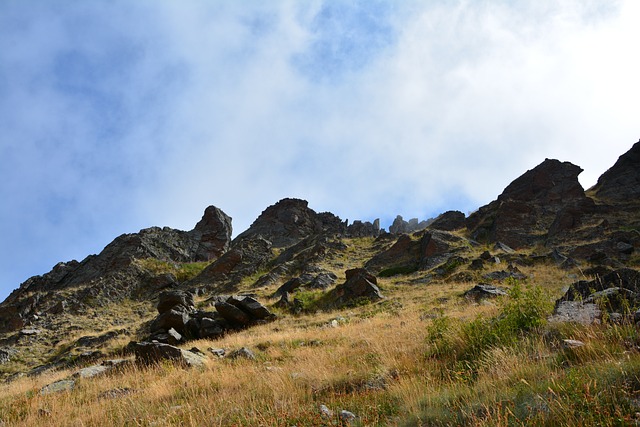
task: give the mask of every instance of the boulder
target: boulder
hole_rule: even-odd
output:
[[[242,348],[234,350],[228,354],[227,358],[232,360],[241,359],[252,360],[256,360],[256,357],[253,351],[245,347],[242,347]]]
[[[365,269],[361,268],[346,270],[346,282],[330,291],[328,295],[329,300],[338,306],[344,305],[355,302],[360,299],[364,298],[372,301],[376,301],[384,298],[377,286],[377,279]]]
[[[62,392],[64,391],[68,391],[72,390],[75,386],[75,380],[71,379],[63,379],[47,385],[43,387],[40,391],[40,395],[45,395]]]
[[[581,301],[562,301],[557,303],[553,314],[548,320],[552,322],[567,322],[588,325],[595,323],[599,323],[602,314],[597,305],[592,303],[586,304]]]
[[[250,316],[251,320],[263,320],[268,319],[272,317],[272,313],[264,306],[255,299],[249,296],[231,296],[227,301],[227,303],[234,305],[239,308]]]
[[[150,329],[153,331],[167,331],[172,328],[181,334],[185,334],[187,331],[187,325],[190,319],[189,314],[183,311],[177,311],[172,309],[159,315],[151,322]]]
[[[508,294],[504,289],[487,284],[481,283],[464,292],[463,295],[466,298],[477,302],[478,301],[488,298],[494,298],[500,296],[505,296]]]
[[[201,354],[179,348],[168,344],[149,342],[140,342],[134,344],[134,353],[136,358],[136,362],[143,365],[151,365],[161,363],[164,361],[169,361],[184,367],[199,367],[204,365],[206,358]]]
[[[157,309],[160,314],[162,314],[170,310],[187,312],[195,311],[193,295],[189,292],[178,290],[170,290],[159,293],[158,300]]]
[[[248,325],[252,320],[250,316],[245,312],[241,309],[230,303],[221,301],[216,303],[215,307],[218,312],[222,317],[233,325],[237,327],[243,327]]]

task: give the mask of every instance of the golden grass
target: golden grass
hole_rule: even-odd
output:
[[[274,322],[229,335],[215,341],[203,340],[191,342],[184,348],[250,348],[256,353],[257,361],[220,359],[210,356],[203,369],[186,370],[167,364],[145,369],[133,365],[103,377],[79,380],[72,391],[40,396],[39,391],[45,385],[73,374],[70,370],[50,373],[40,377],[22,378],[0,387],[0,421],[14,426],[290,426],[341,425],[338,416],[324,420],[318,408],[323,403],[337,414],[343,408],[359,416],[354,425],[519,425],[526,422],[535,425],[582,425],[576,414],[587,409],[612,415],[611,422],[601,422],[603,418],[585,418],[603,425],[623,425],[635,416],[628,407],[610,402],[624,386],[627,377],[632,382],[640,370],[640,355],[628,341],[640,342],[630,327],[588,327],[562,326],[521,339],[516,346],[488,347],[470,369],[451,355],[430,358],[428,334],[434,318],[446,316],[461,324],[481,316],[495,316],[501,308],[495,301],[474,305],[459,296],[474,283],[436,281],[428,284],[415,283],[424,272],[378,280],[386,299],[376,304],[295,316],[284,314]],[[526,282],[547,288],[550,300],[558,297],[578,272],[565,272],[547,264],[520,268],[529,278]],[[353,239],[348,242],[347,256],[325,261],[324,267],[343,275],[344,269],[361,265],[374,240]],[[129,307],[116,309],[131,314],[131,325],[154,314],[152,308],[131,303]],[[557,344],[562,337],[585,341],[585,347],[572,351],[563,350]],[[91,322],[91,326],[102,333],[116,326],[108,322],[101,329]],[[604,386],[590,382],[601,371],[612,377],[597,378]],[[259,290],[261,295],[269,295],[278,285]],[[87,331],[83,330],[64,341],[72,342]],[[479,254],[482,248],[474,248],[467,257]],[[339,318],[339,327],[331,327],[331,320]],[[629,386],[629,397],[638,391]],[[457,334],[454,327],[447,334]]]

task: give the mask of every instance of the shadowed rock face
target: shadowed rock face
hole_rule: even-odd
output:
[[[209,206],[205,211],[202,218],[191,232],[192,237],[199,243],[194,256],[194,261],[208,261],[219,257],[228,250],[230,245],[232,232],[232,219],[221,210],[214,206]]]
[[[171,284],[171,280],[159,282],[139,268],[134,260],[152,258],[168,262],[188,262],[215,259],[229,248],[231,237],[231,218],[212,205],[206,209],[202,219],[192,231],[183,231],[169,228],[151,227],[135,233],[121,235],[108,245],[97,255],[90,255],[80,262],[74,261],[58,264],[48,273],[28,279],[0,305],[0,332],[15,330],[25,324],[33,313],[49,311],[63,302],[72,310],[77,310],[80,305],[79,301],[91,300],[98,304],[118,301],[130,296],[145,296]],[[56,291],[73,289],[72,295],[66,295],[64,302]]]
[[[578,226],[580,214],[593,209],[594,202],[586,196],[582,187],[578,181],[578,175],[582,172],[581,168],[568,162],[546,159],[543,163],[514,180],[495,201],[483,207],[468,217],[466,224],[474,239],[490,242],[501,241],[516,249],[545,241],[549,231],[559,212],[563,212],[561,220],[554,227],[555,232],[565,232]]]
[[[344,224],[336,217],[330,214],[318,214],[308,207],[308,201],[298,199],[286,198],[267,208],[261,214],[246,231],[240,234],[234,241],[234,245],[238,242],[255,238],[259,236],[270,241],[274,248],[286,247],[297,243],[307,237],[327,231],[342,232],[340,225]]]
[[[640,197],[640,140],[627,152],[618,158],[616,163],[599,178],[597,183],[593,189],[595,196],[600,199],[615,203],[619,202],[626,203],[632,200],[637,201]]]

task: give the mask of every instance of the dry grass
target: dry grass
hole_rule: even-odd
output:
[[[0,387],[0,419],[7,425],[36,426],[293,426],[342,425],[337,413],[344,408],[359,417],[352,425],[628,425],[634,423],[640,389],[640,356],[636,348],[640,343],[635,326],[549,326],[517,336],[512,344],[487,346],[475,359],[458,357],[465,344],[464,325],[479,319],[490,319],[504,308],[496,301],[476,305],[459,297],[473,283],[436,281],[425,285],[418,282],[424,272],[379,280],[386,299],[379,303],[339,310],[323,311],[295,316],[282,313],[278,320],[212,341],[202,340],[189,343],[186,347],[235,349],[246,346],[256,352],[256,361],[209,358],[203,369],[186,370],[167,364],[146,369],[132,365],[119,372],[92,379],[80,380],[72,391],[40,396],[42,386],[70,375],[73,371],[60,371],[33,378],[22,378]],[[578,272],[566,272],[547,265],[519,268],[528,276],[527,283],[546,288],[549,301],[557,298]],[[362,265],[374,241],[354,240],[348,243],[348,256],[326,261],[323,267],[342,274],[344,269]],[[452,352],[434,356],[434,325],[442,318],[450,319],[450,325],[442,330],[442,336],[453,343]],[[583,348],[565,351],[559,344],[564,337],[586,342]],[[332,418],[324,419],[319,410],[321,403],[335,412]],[[145,313],[142,307],[127,307],[126,313]],[[258,291],[267,296],[276,286]],[[475,248],[468,256],[475,256],[483,248]],[[339,327],[330,327],[333,319],[339,319]],[[78,337],[70,336],[64,341],[72,342]],[[117,326],[106,324],[101,331]]]

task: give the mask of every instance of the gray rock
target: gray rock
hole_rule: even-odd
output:
[[[222,348],[215,348],[211,347],[207,349],[207,350],[215,356],[216,356],[219,358],[221,358],[225,356],[226,352],[226,350]]]
[[[322,404],[320,405],[319,406],[319,411],[322,418],[326,420],[333,418],[334,414],[326,405]]]
[[[349,423],[357,418],[356,415],[349,411],[345,410],[341,410],[339,414],[339,416],[340,420],[344,422]]]
[[[256,360],[256,357],[254,353],[249,349],[245,347],[241,348],[233,351],[226,357],[233,360],[238,359]]]
[[[167,332],[168,337],[168,341],[167,343],[172,345],[176,345],[182,341],[182,335],[175,330],[174,328],[170,328]]]
[[[175,311],[184,311],[189,312],[195,310],[193,296],[191,293],[180,290],[170,290],[159,293],[158,300],[157,309],[160,315],[173,309]]]
[[[215,308],[222,317],[233,325],[237,327],[243,327],[247,325],[251,322],[250,316],[242,310],[234,305],[227,302],[219,302],[215,304]]]
[[[27,336],[31,336],[40,334],[42,331],[38,329],[29,328],[27,329],[23,329],[19,331],[20,335]]]
[[[236,297],[228,298],[227,303],[232,304],[239,308],[246,313],[254,320],[263,320],[272,317],[272,313],[268,309],[255,299],[251,297],[247,296],[240,296]]]
[[[494,298],[500,296],[504,296],[508,294],[504,289],[487,284],[480,283],[472,288],[464,292],[463,296],[468,299],[479,301],[486,298]]]
[[[564,349],[573,349],[582,347],[585,345],[584,342],[578,340],[568,339],[564,339],[562,344]]]
[[[91,378],[102,375],[108,372],[113,366],[99,364],[101,365],[93,365],[79,370],[72,375],[73,378]]]
[[[75,386],[75,380],[71,379],[63,379],[47,385],[43,387],[40,391],[40,395],[46,395],[66,391],[72,390]]]
[[[585,304],[581,301],[562,301],[557,304],[553,314],[548,321],[555,322],[568,322],[589,325],[595,323],[599,323],[602,313],[596,304]]]
[[[154,319],[150,326],[151,330],[156,331],[167,331],[172,328],[182,334],[186,333],[187,329],[186,326],[190,319],[189,315],[184,311],[178,311],[170,309]]]
[[[184,367],[196,367],[203,366],[206,359],[203,355],[175,347],[168,344],[147,342],[134,343],[134,351],[137,363],[145,365],[151,365],[159,363],[166,360],[177,364]]]
[[[16,350],[15,350],[11,348],[0,348],[0,365],[5,364],[3,363],[8,363],[15,354],[16,354]]]

